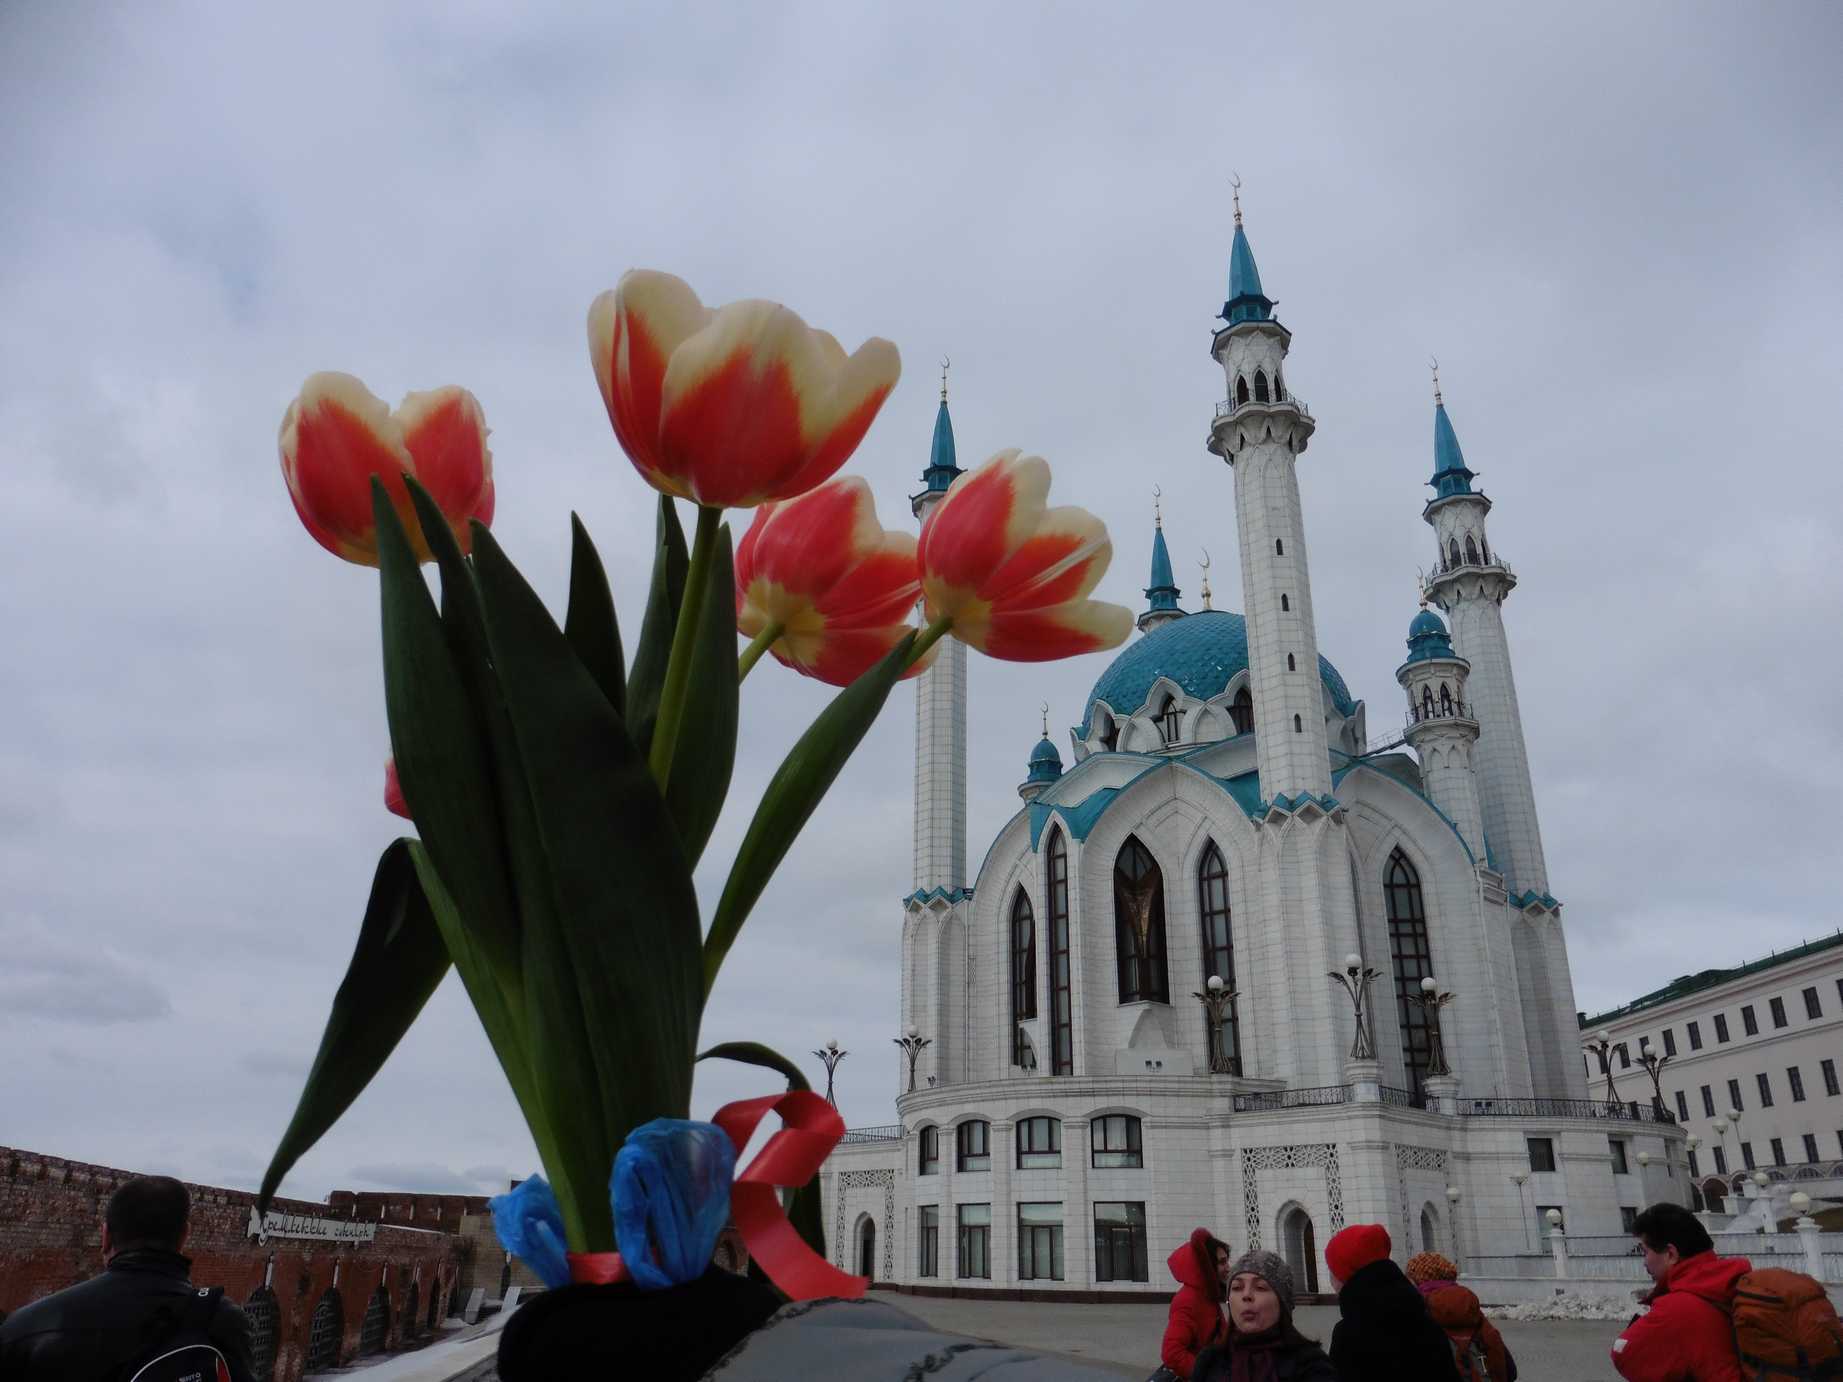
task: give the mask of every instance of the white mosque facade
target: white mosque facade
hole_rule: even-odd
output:
[[[1617,1234],[1643,1203],[1690,1197],[1683,1134],[1663,1109],[1588,1100],[1560,904],[1550,893],[1502,609],[1517,579],[1486,536],[1489,509],[1436,391],[1434,493],[1424,509],[1437,553],[1397,676],[1405,701],[1376,728],[1318,647],[1297,470],[1316,425],[1284,367],[1290,336],[1265,297],[1238,211],[1227,300],[1212,348],[1226,383],[1206,443],[1231,471],[1246,611],[1182,610],[1160,530],[1140,629],[1089,693],[1068,768],[1047,734],[1030,756],[1021,805],[969,875],[966,846],[966,655],[953,641],[917,685],[914,887],[901,904],[902,1023],[915,1054],[902,1068],[896,1125],[851,1133],[821,1171],[830,1255],[846,1268],[916,1289],[1169,1292],[1163,1258],[1196,1226],[1289,1256],[1304,1288],[1328,1290],[1321,1245],[1347,1222],[1385,1223],[1401,1257],[1436,1247],[1489,1276],[1510,1256],[1544,1249],[1545,1211],[1558,1208],[1570,1233]],[[944,395],[918,518],[958,475]],[[1360,1032],[1350,990],[1370,974]]]

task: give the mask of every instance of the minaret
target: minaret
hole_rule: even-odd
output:
[[[1042,737],[1032,750],[1027,762],[1027,777],[1017,788],[1020,797],[1027,801],[1033,800],[1060,778],[1063,770],[1059,753],[1048,735],[1048,707],[1046,702],[1043,707]]]
[[[1426,596],[1449,615],[1456,651],[1470,663],[1469,697],[1480,731],[1474,755],[1484,836],[1511,896],[1547,895],[1548,885],[1531,779],[1501,605],[1518,580],[1488,544],[1485,523],[1492,501],[1470,486],[1475,473],[1467,467],[1441,395],[1436,364],[1434,445],[1436,465],[1430,484],[1437,492],[1424,509],[1424,519],[1436,530],[1438,553],[1434,571],[1426,584]]]
[[[966,702],[967,668],[965,644],[952,638],[940,640],[933,663],[916,680],[916,753],[914,799],[914,886],[917,891],[940,889],[952,895],[966,888]],[[912,497],[913,513],[921,521],[960,475],[947,399],[946,365],[944,361],[940,400],[923,490]]]
[[[1420,760],[1423,786],[1429,799],[1454,822],[1474,857],[1482,862],[1484,855],[1479,796],[1472,758],[1480,728],[1466,697],[1470,663],[1455,654],[1444,623],[1423,602],[1411,624],[1407,644],[1410,654],[1395,674],[1408,699],[1406,738]]]
[[[1211,352],[1225,370],[1228,397],[1218,406],[1207,446],[1233,467],[1260,788],[1267,801],[1304,794],[1327,795],[1330,789],[1326,725],[1296,465],[1316,426],[1307,409],[1287,388],[1282,368],[1291,336],[1272,315],[1274,303],[1265,296],[1243,226],[1237,189],[1228,297],[1221,314],[1227,324],[1215,334]]]
[[[1177,602],[1181,592],[1176,585],[1162,528],[1161,495],[1155,486],[1155,531],[1150,572],[1150,583],[1144,592],[1148,601],[1147,608],[1138,616],[1137,626],[1141,632],[1147,632],[1184,615]]]

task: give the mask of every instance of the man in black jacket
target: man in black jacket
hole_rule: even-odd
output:
[[[1443,1330],[1431,1318],[1424,1298],[1390,1257],[1391,1241],[1383,1225],[1350,1225],[1329,1239],[1324,1254],[1334,1282],[1339,1288],[1340,1322],[1334,1327],[1329,1357],[1341,1382],[1460,1382],[1452,1347]]]
[[[0,1324],[0,1382],[66,1382],[111,1379],[176,1334],[199,1292],[189,1282],[190,1260],[181,1254],[188,1231],[189,1196],[183,1184],[169,1177],[145,1177],[127,1182],[114,1193],[107,1206],[101,1246],[106,1268],[102,1274],[21,1308]],[[208,1338],[227,1361],[233,1382],[254,1382],[251,1327],[240,1307],[221,1299],[208,1324]]]

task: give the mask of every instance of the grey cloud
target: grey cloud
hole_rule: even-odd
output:
[[[79,1024],[145,1023],[166,1017],[173,1008],[165,989],[134,969],[109,947],[88,947],[56,933],[43,922],[14,918],[0,921],[0,952],[8,956],[5,969],[0,971],[0,1021],[42,1021]]]

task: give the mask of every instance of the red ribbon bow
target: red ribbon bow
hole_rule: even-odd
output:
[[[809,1091],[794,1091],[733,1102],[718,1110],[711,1120],[729,1136],[740,1158],[764,1115],[777,1112],[783,1124],[747,1168],[736,1176],[731,1193],[731,1213],[752,1259],[792,1301],[828,1297],[858,1298],[865,1294],[869,1279],[845,1273],[824,1260],[802,1240],[783,1210],[776,1189],[806,1186],[846,1131],[842,1118],[827,1100]]]

